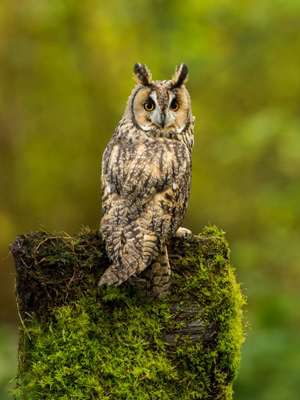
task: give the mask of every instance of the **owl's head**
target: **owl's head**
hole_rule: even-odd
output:
[[[157,81],[159,80],[153,80],[150,72],[144,64],[135,63],[134,68],[134,77],[137,83],[129,99],[127,109],[130,113],[136,126],[143,131],[152,133],[155,135],[181,134],[188,128],[192,117],[191,110],[190,98],[185,86],[188,79],[188,67],[183,63],[177,67],[171,80]]]

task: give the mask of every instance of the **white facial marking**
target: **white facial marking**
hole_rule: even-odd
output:
[[[176,96],[172,91],[170,94],[169,101],[170,99],[169,104],[169,108],[170,106],[170,105],[173,100]]]
[[[149,96],[153,101],[157,107],[157,96],[155,91],[152,91]]]
[[[173,112],[168,108],[166,111],[166,119],[165,117],[166,126],[168,126],[172,124],[175,118],[174,113],[175,112]]]

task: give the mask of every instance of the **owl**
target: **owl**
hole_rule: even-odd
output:
[[[150,72],[144,64],[135,63],[134,68],[134,77],[136,84],[128,100],[124,115],[117,126],[103,155],[102,164],[102,216],[100,228],[111,264],[104,273],[98,285],[119,285],[128,280],[137,287],[143,297],[150,300],[165,298],[168,292],[171,274],[166,245],[169,238],[175,235],[184,235],[191,232],[180,226],[186,211],[190,192],[192,165],[191,155],[193,144],[194,118],[191,109],[190,97],[185,85],[188,79],[188,67],[183,63],[177,67],[171,80],[153,80]]]

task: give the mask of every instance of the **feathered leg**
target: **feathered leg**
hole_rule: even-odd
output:
[[[162,299],[166,297],[170,286],[171,269],[169,263],[167,250],[166,246],[165,246],[162,254],[159,254],[155,261],[151,263],[149,267],[138,276],[133,276],[130,280],[138,289],[140,296],[149,301],[156,299]]]

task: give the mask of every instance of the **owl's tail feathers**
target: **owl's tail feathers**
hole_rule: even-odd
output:
[[[120,267],[117,265],[111,265],[105,272],[102,276],[99,282],[99,285],[97,286],[109,286],[113,284],[117,286],[119,286],[123,281],[124,280],[120,280]]]
[[[116,286],[118,286],[129,279],[133,275],[140,272],[146,268],[141,257],[136,250],[132,241],[130,245],[124,246],[122,259],[123,263],[121,264],[114,264],[109,267],[105,272],[102,277],[99,283],[99,286],[104,285],[108,286],[113,284]]]
[[[106,270],[101,279],[99,285],[109,285],[113,284],[117,286],[131,277],[139,274],[148,267],[150,263],[158,257],[159,253],[157,236],[153,233],[146,233],[139,229],[134,230],[134,235],[130,231],[127,238],[127,242],[124,246],[120,255],[120,263],[115,263]]]
[[[104,273],[99,283],[99,286],[106,286],[113,285],[118,286],[122,283],[130,278],[130,283],[136,286],[140,296],[144,299],[150,301],[157,299],[164,299],[167,295],[170,285],[171,270],[169,264],[167,251],[165,246],[164,252],[158,255],[154,262],[147,268],[138,275],[135,275],[134,271],[137,272],[136,268],[128,270],[120,265],[111,265]]]
[[[123,257],[123,264],[114,264],[109,267],[105,272],[101,278],[98,286],[106,285],[105,286],[113,285],[118,286],[129,279],[133,275],[138,273],[145,269],[148,265],[144,264],[142,258],[135,252],[129,252],[126,258]]]

